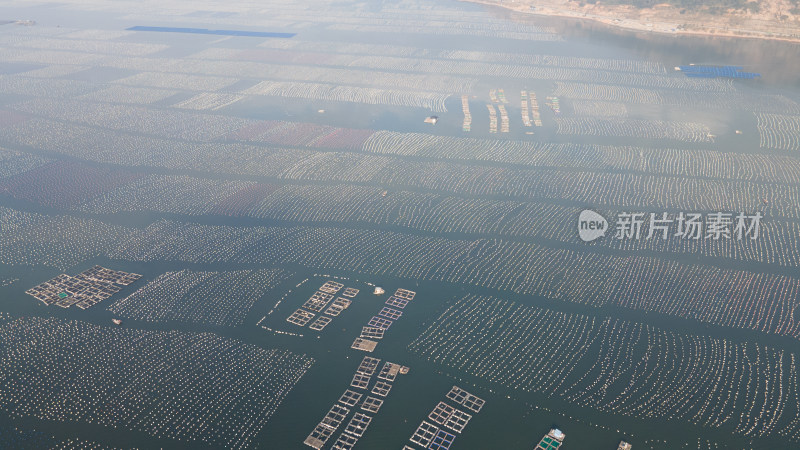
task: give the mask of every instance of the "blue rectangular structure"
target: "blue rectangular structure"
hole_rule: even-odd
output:
[[[263,32],[255,31],[227,30],[217,30],[197,28],[163,27],[147,26],[134,26],[126,29],[132,31],[168,32],[175,33],[203,34],[212,35],[232,36],[255,37],[282,38],[289,38],[294,37],[296,33]]]
[[[761,75],[757,73],[742,72],[743,67],[739,66],[713,66],[691,65],[687,65],[685,66],[679,66],[679,68],[687,77],[702,78],[712,78],[721,77],[747,79],[753,79]]]

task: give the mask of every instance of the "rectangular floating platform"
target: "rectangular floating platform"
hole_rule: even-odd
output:
[[[366,389],[371,379],[371,376],[362,374],[360,373],[356,373],[353,378],[351,382],[351,386],[357,388],[362,389]]]
[[[402,367],[401,365],[389,362],[386,362],[379,374],[378,378],[386,381],[393,382],[396,378],[398,373],[400,373]]]
[[[428,448],[432,441],[439,431],[438,427],[428,422],[423,420],[422,422],[409,440],[413,443],[421,446],[424,448]]]
[[[372,327],[379,328],[386,330],[390,327],[393,322],[391,320],[381,317],[377,316],[373,316],[368,323],[368,326]]]
[[[352,298],[356,296],[359,292],[359,289],[353,288],[346,288],[342,294],[344,297],[348,297]]]
[[[304,444],[309,446],[318,450],[322,448],[327,440],[328,440],[333,433],[334,430],[321,424],[318,424],[308,437],[304,440]]]
[[[362,413],[357,412],[345,428],[345,432],[357,437],[361,437],[366,430],[372,419],[372,417]]]
[[[315,315],[312,313],[299,308],[289,316],[286,320],[289,322],[302,327],[306,325]]]
[[[443,426],[454,412],[455,408],[443,402],[439,402],[432,412],[428,414],[428,418],[432,421],[438,424]]]
[[[337,404],[334,404],[332,407],[320,423],[322,425],[326,425],[335,430],[344,420],[349,413],[350,409]]]
[[[338,438],[331,448],[333,450],[350,450],[354,448],[359,438],[347,433],[343,432]]]
[[[309,327],[311,330],[320,331],[324,329],[332,320],[331,318],[323,316],[319,316]]]
[[[391,296],[393,297],[389,297],[385,303],[390,306],[392,306],[403,309],[409,302],[410,301],[399,297]]]
[[[452,444],[456,436],[452,434],[440,429],[436,434],[432,440],[428,448],[432,450],[448,450]]]
[[[392,387],[392,384],[385,382],[381,381],[377,381],[373,387],[371,393],[384,397],[388,396],[389,393]]]
[[[404,289],[397,289],[394,295],[395,297],[399,297],[408,300],[413,300],[416,294],[416,292]]]
[[[351,348],[364,351],[370,352],[374,351],[378,343],[377,341],[367,340],[369,339],[356,338],[351,346]]]
[[[330,294],[335,294],[345,286],[341,283],[329,280],[324,283],[319,289],[321,291],[326,292]]]
[[[340,397],[339,402],[347,406],[352,407],[356,405],[360,400],[363,394],[347,389],[344,394]]]
[[[303,305],[304,308],[317,312],[321,312],[327,304],[334,296],[331,294],[319,291],[316,291]]]
[[[377,367],[381,360],[380,359],[367,356],[365,356],[357,369],[357,372],[366,375],[371,376],[376,371]]]
[[[448,428],[460,434],[466,427],[469,421],[473,416],[458,409],[455,409],[448,419],[444,425]]]
[[[466,391],[454,385],[446,395],[447,398],[454,402],[464,406],[473,411],[478,413],[485,403],[483,399],[473,395]]]
[[[388,307],[383,307],[381,311],[378,313],[379,315],[387,318],[392,320],[396,320],[402,316],[403,312],[399,310]]]
[[[361,405],[361,409],[365,410],[372,413],[377,413],[384,401],[384,400],[376,398],[377,397],[368,396]]]
[[[544,436],[535,449],[538,450],[555,450],[559,448],[563,443],[564,435],[560,430],[556,429],[551,429],[548,434]]]
[[[291,38],[297,35],[294,33],[272,32],[247,31],[241,30],[217,30],[198,28],[166,27],[147,26],[132,26],[125,30],[132,31],[163,32],[214,35],[229,36],[252,37],[279,38]]]
[[[370,339],[382,339],[384,335],[384,329],[373,327],[364,326],[362,329],[360,337]]]
[[[692,65],[686,65],[684,66],[679,66],[677,69],[684,73],[687,77],[702,78],[715,78],[719,77],[745,79],[753,79],[762,75],[755,73],[743,72],[743,67],[739,66],[714,66]]]
[[[327,315],[334,316],[338,316],[344,309],[334,303],[326,309],[324,313]]]

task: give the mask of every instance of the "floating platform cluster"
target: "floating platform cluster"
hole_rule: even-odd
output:
[[[382,307],[378,314],[370,319],[366,326],[362,327],[360,336],[356,338],[351,346],[354,349],[370,352],[374,351],[379,343],[374,339],[382,339],[385,333],[393,323],[403,315],[403,310],[408,303],[415,298],[416,292],[400,288],[396,290],[394,294],[387,299],[386,304],[391,306]]]
[[[460,434],[466,427],[473,416],[460,408],[464,407],[474,413],[479,413],[486,401],[456,386],[454,386],[446,395],[447,402],[441,400],[428,415],[427,420],[423,420],[408,441],[427,449],[447,450],[451,447],[456,437],[455,433]],[[406,444],[403,449],[415,449]]]
[[[48,306],[54,304],[63,308],[68,308],[74,305],[82,309],[86,309],[110,297],[120,290],[120,286],[126,286],[139,279],[142,275],[108,269],[97,265],[74,276],[63,274],[29,289],[25,292]]]
[[[740,79],[754,79],[760,77],[761,75],[757,73],[743,72],[743,67],[739,66],[718,66],[696,65],[693,64],[689,65],[682,65],[675,68],[691,78],[716,78],[718,77]]]
[[[339,292],[344,288],[343,284],[332,280],[328,280],[299,308],[292,313],[286,320],[288,322],[298,326],[303,327],[307,324],[319,313],[320,315],[309,326],[310,329],[316,331],[322,331],[333,319],[350,306],[354,297],[359,293],[359,289],[349,287],[344,289],[341,294],[342,296],[334,299]]]
[[[466,94],[461,96],[462,107],[462,111],[464,116],[463,120],[462,129],[464,132],[468,132],[471,130],[472,118],[469,108],[469,98]]]
[[[540,441],[536,446],[536,450],[557,450],[562,445],[565,435],[558,429],[551,429]]]
[[[304,444],[316,449],[321,449],[346,421],[351,416],[331,448],[338,450],[348,450],[353,448],[366,431],[369,425],[385,401],[398,375],[407,374],[410,368],[386,361],[372,382],[373,376],[379,367],[381,359],[365,356],[357,368],[349,388],[343,394],[304,441]],[[368,389],[371,384],[373,389]]]

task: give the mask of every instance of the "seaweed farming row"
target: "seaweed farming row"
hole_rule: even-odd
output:
[[[485,237],[501,237],[510,239],[535,238],[579,244],[573,223],[582,208],[543,201],[491,200],[411,191],[385,191],[381,188],[352,185],[289,185],[281,187],[246,182],[235,190],[217,191],[218,181],[192,178],[162,179],[159,175],[150,186],[139,183],[126,189],[120,189],[82,205],[78,210],[105,214],[122,212],[149,211],[194,215],[219,215],[267,220],[278,220],[296,223],[353,223],[375,227],[399,226],[435,234],[473,234]],[[613,239],[606,239],[593,245],[629,251],[647,250],[660,252],[691,253],[718,258],[728,258],[789,266],[800,266],[800,244],[794,237],[799,223],[773,216],[763,221],[762,230],[757,239],[737,239],[721,240],[707,239],[707,227],[697,227],[697,239],[644,239]],[[619,210],[603,210],[603,216],[614,219],[625,211]],[[762,205],[757,209],[767,211],[772,215],[787,212]],[[641,230],[649,224],[648,214],[643,213]],[[673,223],[677,221],[678,214],[669,213],[666,219]]]
[[[101,444],[91,440],[71,437],[65,438],[58,438],[41,431],[34,429],[6,426],[0,426],[0,448],[47,448],[53,450],[120,450],[116,447],[112,447]]]
[[[369,33],[375,32],[388,33],[398,33],[405,34],[409,33],[442,36],[462,36],[460,35],[523,40],[526,41],[542,41],[547,42],[562,41],[561,37],[555,34],[518,31],[510,31],[484,30],[472,28],[464,28],[436,27],[416,25],[365,25],[343,24],[334,24],[326,27],[327,30]]]
[[[600,245],[626,250],[647,250],[697,254],[791,266],[799,264],[800,253],[794,235],[800,210],[792,210],[790,199],[798,198],[797,189],[750,183],[721,183],[717,181],[672,179],[669,185],[643,184],[653,178],[630,176],[586,178],[586,188],[605,190],[608,197],[595,197],[593,192],[581,192],[575,182],[583,174],[551,171],[537,178],[544,195],[498,200],[462,197],[473,192],[456,192],[450,195],[404,190],[385,192],[388,182],[375,187],[340,184],[331,186],[309,185],[276,185],[245,181],[230,181],[184,176],[152,175],[146,176],[117,169],[108,172],[107,183],[100,175],[103,171],[72,162],[53,162],[0,181],[6,195],[60,208],[102,214],[147,211],[195,215],[216,215],[301,222],[361,223],[376,226],[397,225],[431,233],[463,233],[520,238],[535,238],[577,243],[573,222],[581,208],[557,204],[559,199],[636,204],[653,211],[660,206],[672,209],[693,208],[697,211],[736,210],[761,211],[769,216],[758,240],[717,242],[702,239],[606,240]],[[700,203],[690,205],[675,203],[660,204],[652,200],[661,188],[674,193],[687,192]],[[616,217],[622,209],[603,211],[607,217]],[[47,178],[31,187],[27,181]],[[527,183],[521,177],[516,189]],[[109,186],[120,186],[110,191],[104,191]],[[445,191],[450,186],[433,186]],[[565,190],[554,189],[561,184]],[[721,205],[722,198],[730,202]]]
[[[239,165],[229,170],[245,175],[255,174],[305,181],[368,182],[379,186],[441,191],[468,196],[499,196],[511,199],[562,199],[612,207],[617,204],[640,205],[644,207],[702,211],[749,211],[757,208],[771,215],[796,219],[798,215],[793,206],[798,195],[795,186],[770,185],[746,181],[737,182],[648,175],[581,172],[488,167],[442,162],[405,161],[395,157],[334,152],[308,153],[302,158],[302,151],[277,150],[261,160],[251,169],[244,169]],[[29,175],[20,174],[2,181],[6,195],[37,201],[41,198],[47,206],[69,206],[77,198],[96,195],[136,177],[118,169],[98,169],[61,162],[56,164],[38,168]],[[712,159],[714,153],[708,153],[708,166],[722,176],[735,177],[736,172],[754,180],[796,178],[789,169],[793,162],[788,158],[756,156],[737,162],[732,158]],[[198,170],[209,169],[224,173],[230,173],[221,157],[238,150],[237,154],[242,155],[243,148],[238,146],[209,146],[198,149],[208,153],[185,154],[186,162]],[[611,161],[619,166],[631,167],[640,155],[653,164],[670,164],[676,171],[682,171],[686,156],[671,155],[666,151],[659,157],[652,153],[646,156],[635,148],[624,148],[626,156],[612,157]],[[407,142],[414,143],[414,136],[388,135],[369,145],[382,147]],[[420,140],[408,150],[413,153],[427,153],[436,143],[448,140]],[[547,149],[562,150],[564,159],[579,158],[570,154],[574,146],[543,146],[539,151],[544,159]],[[48,180],[29,189],[26,184],[27,177],[38,178],[42,174],[48,175]],[[582,154],[603,153],[605,147],[581,146]],[[220,182],[219,186],[227,186],[219,193],[233,192],[241,182]],[[174,160],[163,164],[173,167],[184,163],[176,160],[180,149],[165,156]],[[693,177],[700,168],[686,168]],[[144,189],[155,179],[143,181]],[[448,177],[430,175],[448,173]],[[540,161],[543,168],[550,161]],[[789,167],[779,167],[784,160]]]
[[[677,90],[671,91],[614,85],[586,83],[577,83],[556,81],[553,94],[571,99],[577,99],[597,101],[623,102],[630,104],[661,105],[693,109],[740,110],[738,111],[789,114],[800,114],[800,104],[785,96],[778,94],[762,94],[738,92],[707,92],[699,93]]]
[[[46,216],[27,213],[11,209],[0,207],[0,222],[5,236],[0,242],[0,264],[27,266],[42,265],[58,268],[63,270],[101,255],[115,242],[119,242],[130,230],[120,226],[115,226],[96,221],[67,216]]]
[[[236,94],[218,93],[205,92],[182,101],[173,105],[174,107],[184,109],[206,111],[213,111],[221,109],[231,105],[245,98],[245,96]]]
[[[447,199],[451,208],[461,204],[485,205],[480,210],[516,205],[557,203],[561,200],[595,205],[614,211],[623,211],[618,205],[627,205],[626,210],[703,212],[726,211],[762,211],[774,223],[798,220],[800,213],[796,201],[800,195],[798,187],[746,182],[728,182],[688,178],[560,171],[495,169],[452,165],[441,163],[407,163],[404,167],[396,166],[373,175],[361,173],[362,179],[347,179],[352,167],[343,167],[338,178],[299,173],[301,184],[278,184],[238,181],[225,181],[198,177],[153,175],[142,178],[104,194],[98,189],[74,204],[58,202],[58,194],[47,198],[45,205],[103,214],[143,210],[191,214],[212,214],[305,221],[352,217],[374,223],[428,221],[442,220],[408,215],[399,210],[397,216],[390,211],[419,198],[429,203],[409,207],[424,210],[435,210],[437,204]],[[331,203],[340,204],[349,200],[379,206],[380,210],[356,211],[346,205],[338,212],[324,205],[317,211],[294,211],[281,201],[296,203],[302,198],[315,203],[324,202],[323,194],[332,194]],[[6,192],[9,197],[31,199],[20,183],[20,189]],[[41,191],[44,196],[56,189],[56,185],[43,184],[31,191]],[[429,180],[429,175],[454,170],[449,179]],[[536,231],[514,230],[512,224],[507,234],[522,236]],[[351,160],[356,166],[365,165],[371,158],[361,157]],[[321,186],[316,181],[336,181],[335,185]],[[460,215],[449,219],[453,223],[463,222]],[[75,180],[74,185],[79,192],[86,189]],[[322,164],[326,159],[318,158],[311,162]],[[61,186],[71,188],[73,179]],[[538,224],[538,228],[558,224]],[[72,190],[64,190],[62,195],[69,195]],[[497,177],[501,173],[505,175],[505,181]],[[368,187],[356,183],[369,182]],[[484,200],[490,196],[496,200]]]
[[[760,138],[760,147],[777,149],[789,151],[797,151],[800,147],[800,116],[794,116],[775,114],[756,113],[757,125]]]
[[[223,326],[236,326],[242,324],[253,303],[292,274],[282,269],[261,269],[217,272],[184,270],[164,273],[124,299],[117,301],[107,309],[120,317],[148,322],[160,322],[173,321],[208,324]]]
[[[157,72],[144,71],[115,81],[112,83],[130,86],[170,89],[179,87],[183,90],[198,91],[207,91],[212,92],[228,88],[238,82],[238,79],[225,76],[215,76],[181,73]]]
[[[584,100],[572,100],[570,103],[574,115],[584,117],[613,118],[626,118],[628,115],[628,110],[625,103],[619,102],[598,101]]]
[[[714,138],[707,126],[701,123],[689,122],[675,122],[629,119],[604,119],[584,117],[580,118],[555,118],[558,134],[616,137],[633,137],[639,139],[677,140],[690,143],[709,142],[714,142]]]
[[[451,94],[420,91],[408,91],[348,86],[333,84],[294,82],[290,81],[263,81],[244,92],[248,94],[255,95],[337,101],[357,103],[425,108],[437,112],[446,112],[445,102]]]
[[[210,49],[192,55],[182,62],[184,67],[200,61],[211,66],[203,68],[210,73],[223,73],[215,63],[224,61],[239,69],[238,73],[246,73],[254,66],[243,61],[279,64],[305,62],[311,59],[321,66],[341,66],[395,72],[425,73],[438,75],[449,74],[456,76],[476,77],[483,76],[540,80],[568,80],[572,82],[588,82],[661,89],[680,89],[701,92],[730,92],[736,90],[728,80],[692,79],[670,73],[656,73],[645,70],[640,66],[623,69],[621,64],[616,67],[588,68],[601,65],[596,59],[537,55],[514,55],[522,61],[509,62],[476,60],[482,52],[456,51],[433,52],[421,56],[374,54],[367,56],[348,54],[345,44],[345,49],[335,49],[330,53],[294,50],[284,52],[272,50],[252,51],[239,51],[231,49]],[[140,70],[153,70],[145,65],[147,59],[141,58],[133,68]],[[298,77],[303,78],[305,72],[314,69],[297,65]],[[274,68],[265,67],[263,72],[270,76]],[[292,44],[280,42],[272,45],[283,46]],[[115,64],[105,60],[103,64]]]
[[[753,437],[782,435],[795,442],[800,440],[800,432],[792,418],[800,401],[795,355],[764,346],[663,330],[621,320],[552,312],[493,298],[468,295],[450,305],[441,316],[410,345],[409,349],[433,362],[466,372],[511,389],[539,393],[605,412],[641,418],[678,420],[706,427],[732,427],[737,434]]]
[[[257,46],[261,48],[270,48],[290,51],[293,54],[308,52],[321,52],[327,54],[359,54],[381,56],[394,56],[405,57],[419,55],[437,59],[441,59],[536,65],[547,66],[643,73],[664,74],[666,70],[662,63],[639,60],[567,56],[550,54],[513,53],[494,51],[439,49],[419,49],[418,47],[345,41],[316,41],[304,40],[299,36],[291,40],[266,40]]]
[[[174,89],[166,89],[112,84],[89,93],[76,97],[76,99],[88,102],[111,103],[117,103],[133,105],[146,106],[161,102],[181,92]],[[218,93],[209,92],[197,95],[199,96],[204,95],[207,99],[216,98],[221,98]],[[200,105],[200,103],[194,102],[189,105],[195,106]],[[204,105],[210,105],[213,103],[209,102]]]
[[[0,148],[0,179],[10,177],[30,170],[51,161],[50,159],[31,154],[8,149]]]
[[[106,227],[110,234],[97,236],[103,225],[94,220],[54,218],[7,210],[0,218],[8,230],[37,230],[14,232],[26,245],[17,240],[0,242],[0,260],[7,264],[38,264],[51,265],[75,256],[70,247],[75,239],[89,238],[106,243],[97,247],[97,253],[116,259],[131,261],[182,261],[188,263],[253,263],[275,265],[290,263],[317,268],[335,268],[348,271],[472,285],[524,294],[542,295],[553,299],[597,306],[612,304],[721,325],[800,338],[800,326],[793,316],[800,290],[800,281],[790,277],[634,256],[622,257],[552,248],[531,244],[489,239],[464,240],[417,236],[377,230],[352,230],[318,227],[232,227],[161,221],[139,230]],[[72,226],[76,234],[65,233],[61,224]],[[598,274],[603,274],[604,283],[598,283]],[[749,286],[748,290],[737,289],[743,283]],[[726,302],[717,302],[718,296],[725,296]]]
[[[210,334],[195,334],[175,331],[163,332],[101,327],[81,322],[56,319],[24,318],[0,325],[0,339],[5,345],[29,348],[30,352],[4,352],[0,360],[0,407],[13,417],[30,417],[48,421],[85,423],[141,431],[155,437],[234,448],[247,447],[270,418],[287,394],[313,363],[312,359],[282,350],[267,350]],[[174,383],[187,388],[175,391]]]
[[[20,112],[46,116],[50,118],[84,124],[94,127],[101,127],[116,131],[124,131],[167,138],[189,140],[202,142],[220,138],[242,128],[253,121],[250,120],[221,115],[214,115],[182,110],[162,110],[130,105],[119,105],[103,103],[91,103],[74,100],[70,101],[64,100],[59,101],[41,98],[18,104],[14,108]],[[49,127],[40,122],[35,127],[45,134]],[[25,123],[33,123],[36,121],[29,121]]]
[[[703,149],[660,149],[637,146],[619,146],[564,143],[545,143],[434,136],[425,134],[348,129],[301,123],[264,121],[252,123],[237,130],[229,130],[229,135],[267,144],[328,149],[347,149],[388,156],[411,156],[441,160],[492,162],[534,167],[553,167],[632,171],[665,175],[713,177],[762,182],[800,183],[800,165],[796,158],[765,154],[735,154]],[[327,167],[345,169],[344,165],[333,166],[326,160],[331,155],[317,155],[308,151],[225,143],[209,144],[127,134],[40,119],[35,119],[19,125],[12,130],[0,131],[0,135],[12,142],[89,160],[126,165],[189,169],[243,175],[279,176],[297,165],[296,158],[318,158],[317,164],[327,163]],[[371,158],[368,165],[381,167],[392,160]],[[229,160],[232,155],[241,156],[242,163],[232,164]],[[356,162],[367,156],[340,155]],[[324,179],[342,179],[346,177],[329,174]],[[366,167],[359,167],[360,171],[377,172]],[[148,150],[144,155],[138,150]],[[361,180],[365,177],[349,177]]]

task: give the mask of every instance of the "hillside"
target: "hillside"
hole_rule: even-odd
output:
[[[800,0],[712,0],[708,1],[690,0],[608,0],[604,1],[546,0],[465,0],[474,2],[498,6],[517,11],[542,15],[554,15],[588,19],[628,29],[676,34],[695,34],[750,37],[790,40],[800,42]]]

